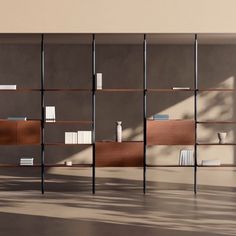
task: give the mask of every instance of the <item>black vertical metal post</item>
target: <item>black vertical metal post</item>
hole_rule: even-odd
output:
[[[94,195],[95,193],[95,177],[96,159],[95,146],[96,138],[95,134],[96,130],[95,120],[96,116],[95,108],[96,98],[95,100],[96,90],[96,71],[95,58],[96,54],[95,49],[95,34],[93,34],[92,45],[92,83],[92,162],[93,160],[92,167],[92,191]]]
[[[44,138],[44,120],[45,114],[44,116],[45,111],[44,96],[44,58],[44,36],[42,33],[41,40],[41,191],[43,195],[44,193],[44,159],[45,155]]]
[[[146,130],[147,123],[146,125],[147,107],[146,101],[147,99],[147,61],[147,45],[146,34],[144,34],[143,49],[143,138],[144,144],[143,163],[143,192],[145,195],[146,191],[146,151],[147,147],[146,136],[147,128]]]
[[[197,34],[195,34],[194,49],[194,112],[195,130],[195,137],[194,154],[194,192],[196,195],[197,191],[197,104],[198,86],[198,45]]]

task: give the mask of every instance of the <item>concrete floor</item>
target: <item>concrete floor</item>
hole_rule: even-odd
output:
[[[142,183],[140,179],[133,176],[131,170],[122,173],[117,170],[116,176],[108,177],[111,170],[98,171],[97,188],[96,196],[91,194],[91,178],[85,173],[74,177],[70,170],[71,176],[58,174],[59,170],[51,171],[47,174],[45,195],[41,195],[38,190],[39,182],[37,178],[1,175],[1,180],[0,209],[0,235],[9,236],[15,235],[19,236],[32,235],[48,236],[55,235],[60,236],[83,235],[87,236],[94,235],[110,235],[115,236],[132,234],[132,236],[146,235],[150,236],[155,235],[200,235],[236,235],[236,190],[234,180],[235,170],[203,170],[206,172],[198,174],[204,176],[208,174],[209,178],[203,183],[199,183],[199,191],[197,195],[193,195],[191,181],[180,181],[177,170],[158,170],[161,177],[158,181],[154,181],[150,169],[148,177],[148,191],[146,195],[142,195]],[[187,173],[181,172],[185,179]],[[130,178],[125,177],[129,171]],[[174,178],[167,178],[170,174]],[[199,175],[199,182],[203,181]],[[222,181],[216,182],[218,177]],[[215,184],[211,183],[213,178]]]

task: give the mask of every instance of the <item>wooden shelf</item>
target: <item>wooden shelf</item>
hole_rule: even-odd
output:
[[[223,164],[219,165],[197,165],[197,167],[236,167],[236,165],[232,164]]]
[[[236,121],[197,121],[197,124],[236,124]]]
[[[26,88],[18,88],[16,89],[0,89],[0,92],[39,92],[42,90],[40,89]]]
[[[208,89],[198,89],[199,92],[206,92],[204,91],[212,92],[216,92],[220,91],[225,92],[236,92],[236,89],[230,89],[216,88],[210,88]]]
[[[119,89],[99,89],[95,91],[100,93],[104,92],[142,92],[145,90],[141,89],[128,89],[123,88]]]
[[[50,167],[48,168],[53,167],[64,167],[68,168],[79,167],[91,167],[94,165],[90,164],[74,164],[71,166],[70,166],[63,164],[44,164],[45,167]]]
[[[3,167],[8,168],[12,168],[16,167],[19,168],[17,167],[24,168],[34,168],[41,167],[41,165],[39,164],[31,165],[27,165],[13,164],[0,164],[0,168]]]
[[[236,145],[236,143],[226,143],[222,144],[216,143],[196,143],[196,145],[201,146],[205,146],[210,145],[208,146],[213,145],[218,146],[231,145]]]
[[[48,146],[90,146],[94,144],[72,144],[58,143],[46,143],[43,145]]]
[[[168,89],[163,89],[159,88],[161,89],[155,88],[157,89],[149,89],[151,88],[147,89],[147,92],[192,92],[196,90],[194,89],[189,88],[191,89],[170,89],[172,88]]]
[[[49,92],[91,92],[92,90],[93,89],[74,88],[47,88],[49,89],[45,89],[42,91]]]
[[[186,166],[182,165],[150,165],[148,164],[145,166],[150,167],[179,167],[183,168],[184,166],[184,168],[189,167],[194,167],[194,165],[184,165]]]
[[[46,122],[46,121],[43,123],[47,124],[51,124],[49,125],[54,124],[91,124],[94,122],[87,120],[89,121],[81,120],[77,120],[73,121],[69,120],[57,120],[54,122]]]

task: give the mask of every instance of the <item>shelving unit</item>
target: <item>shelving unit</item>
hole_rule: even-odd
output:
[[[143,35],[143,48],[142,52],[143,56],[143,61],[142,65],[143,75],[142,88],[138,89],[132,88],[105,88],[100,90],[96,90],[96,45],[95,34],[93,34],[91,43],[92,51],[91,71],[92,83],[92,88],[45,88],[45,54],[44,35],[42,35],[41,42],[41,88],[18,88],[15,90],[0,90],[0,92],[12,92],[21,93],[36,92],[40,93],[41,111],[41,118],[37,119],[31,119],[25,122],[36,122],[40,123],[40,141],[36,143],[22,143],[0,144],[1,145],[39,145],[41,150],[40,158],[40,162],[32,166],[21,166],[17,164],[0,164],[1,168],[12,168],[16,167],[27,168],[41,168],[41,189],[42,195],[45,191],[45,168],[72,168],[81,167],[92,168],[92,192],[95,193],[96,187],[96,168],[101,167],[143,167],[143,191],[145,194],[147,189],[146,173],[148,167],[152,168],[167,168],[171,167],[176,168],[193,168],[194,180],[193,186],[195,194],[197,191],[197,168],[214,167],[214,168],[223,167],[236,167],[236,165],[224,164],[217,166],[213,166],[199,165],[197,160],[198,154],[198,146],[231,146],[235,146],[236,143],[226,143],[222,144],[207,142],[198,142],[197,137],[198,137],[197,128],[198,124],[236,124],[236,121],[204,120],[198,120],[198,97],[200,92],[236,92],[236,89],[218,88],[198,88],[198,39],[196,34],[194,41],[194,72],[193,76],[194,84],[190,89],[175,90],[170,88],[147,88],[147,45],[148,43],[146,34]],[[142,105],[143,141],[134,141],[118,143],[113,141],[104,141],[96,140],[96,96],[103,93],[141,93],[143,103]],[[91,98],[92,115],[88,120],[57,120],[54,122],[45,122],[45,93],[79,93],[87,92]],[[194,115],[193,119],[170,120],[164,121],[151,120],[147,116],[147,98],[150,93],[189,93],[193,95],[194,99]],[[186,165],[182,166],[173,164],[167,165],[163,165],[147,164],[147,147],[158,145],[191,146],[194,148],[194,165]],[[92,144],[68,144],[57,142],[45,142],[45,127],[56,125],[68,125],[73,126],[79,125],[90,126],[92,133]],[[63,164],[55,164],[45,162],[45,148],[49,146],[54,146],[60,148],[75,146],[82,147],[92,147],[92,164],[74,164],[70,166]]]

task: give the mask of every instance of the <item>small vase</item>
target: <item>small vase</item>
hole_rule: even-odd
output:
[[[117,121],[116,124],[116,141],[118,142],[122,142],[122,121]]]
[[[226,140],[227,133],[225,132],[218,132],[220,133],[216,133],[218,134],[219,144],[224,144]]]

